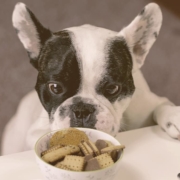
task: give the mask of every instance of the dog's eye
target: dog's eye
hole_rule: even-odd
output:
[[[61,94],[63,91],[62,87],[59,85],[54,83],[50,83],[49,86],[49,91],[50,89],[51,93],[56,94]]]
[[[117,85],[111,84],[107,86],[106,85],[105,93],[108,95],[113,95],[117,93],[118,91],[119,93],[120,87]]]

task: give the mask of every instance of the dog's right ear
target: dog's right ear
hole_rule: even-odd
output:
[[[24,47],[27,51],[30,58],[30,61],[33,66],[37,69],[38,69],[38,57],[40,53],[40,51],[46,40],[50,38],[51,36],[52,35],[50,30],[43,27],[32,12],[27,8],[25,4],[21,3],[17,3],[14,9],[12,19],[14,28],[16,29],[18,36]]]
[[[160,8],[157,4],[153,3],[151,3],[144,7],[144,8],[141,12],[141,13],[137,15],[135,19],[126,27],[119,32],[118,36],[122,37],[125,39],[128,46],[131,52],[133,60],[133,71],[135,71],[140,68],[144,63],[146,57],[157,38],[162,24],[162,13]]]

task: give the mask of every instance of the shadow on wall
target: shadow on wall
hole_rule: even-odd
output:
[[[168,1],[170,0],[157,0],[153,1],[160,5],[164,6],[174,14],[180,18],[180,1],[174,0]]]

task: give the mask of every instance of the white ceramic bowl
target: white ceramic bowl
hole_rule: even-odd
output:
[[[121,156],[122,158],[122,152],[120,158],[111,166],[103,169],[92,171],[77,172],[60,169],[51,165],[47,163],[41,159],[41,152],[47,149],[49,140],[55,132],[59,131],[60,130],[56,130],[46,134],[41,137],[37,142],[35,146],[35,148],[36,160],[40,168],[42,173],[44,176],[46,180],[113,180],[117,173],[119,168],[120,162]],[[78,129],[85,132],[91,141],[95,142],[98,139],[102,139],[110,141],[115,145],[120,145],[120,143],[115,138],[108,134],[97,130],[85,128],[76,128]]]

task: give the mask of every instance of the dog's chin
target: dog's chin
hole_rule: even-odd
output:
[[[110,114],[101,114],[103,113],[96,115],[96,123],[94,127],[94,129],[96,129],[105,132],[114,136],[118,133],[119,129],[119,125],[118,121],[115,121],[114,117]],[[64,117],[66,118],[61,118],[59,117],[58,119],[54,119],[52,123],[51,124],[51,130],[63,129],[71,127],[70,122],[71,122],[71,118],[68,116]],[[86,127],[84,128],[88,128],[90,127]]]
[[[50,126],[51,130],[63,129],[71,127],[70,126],[70,122],[71,118],[68,116],[64,117],[66,118],[59,118],[61,117],[57,118],[54,118],[53,122],[51,122]]]

